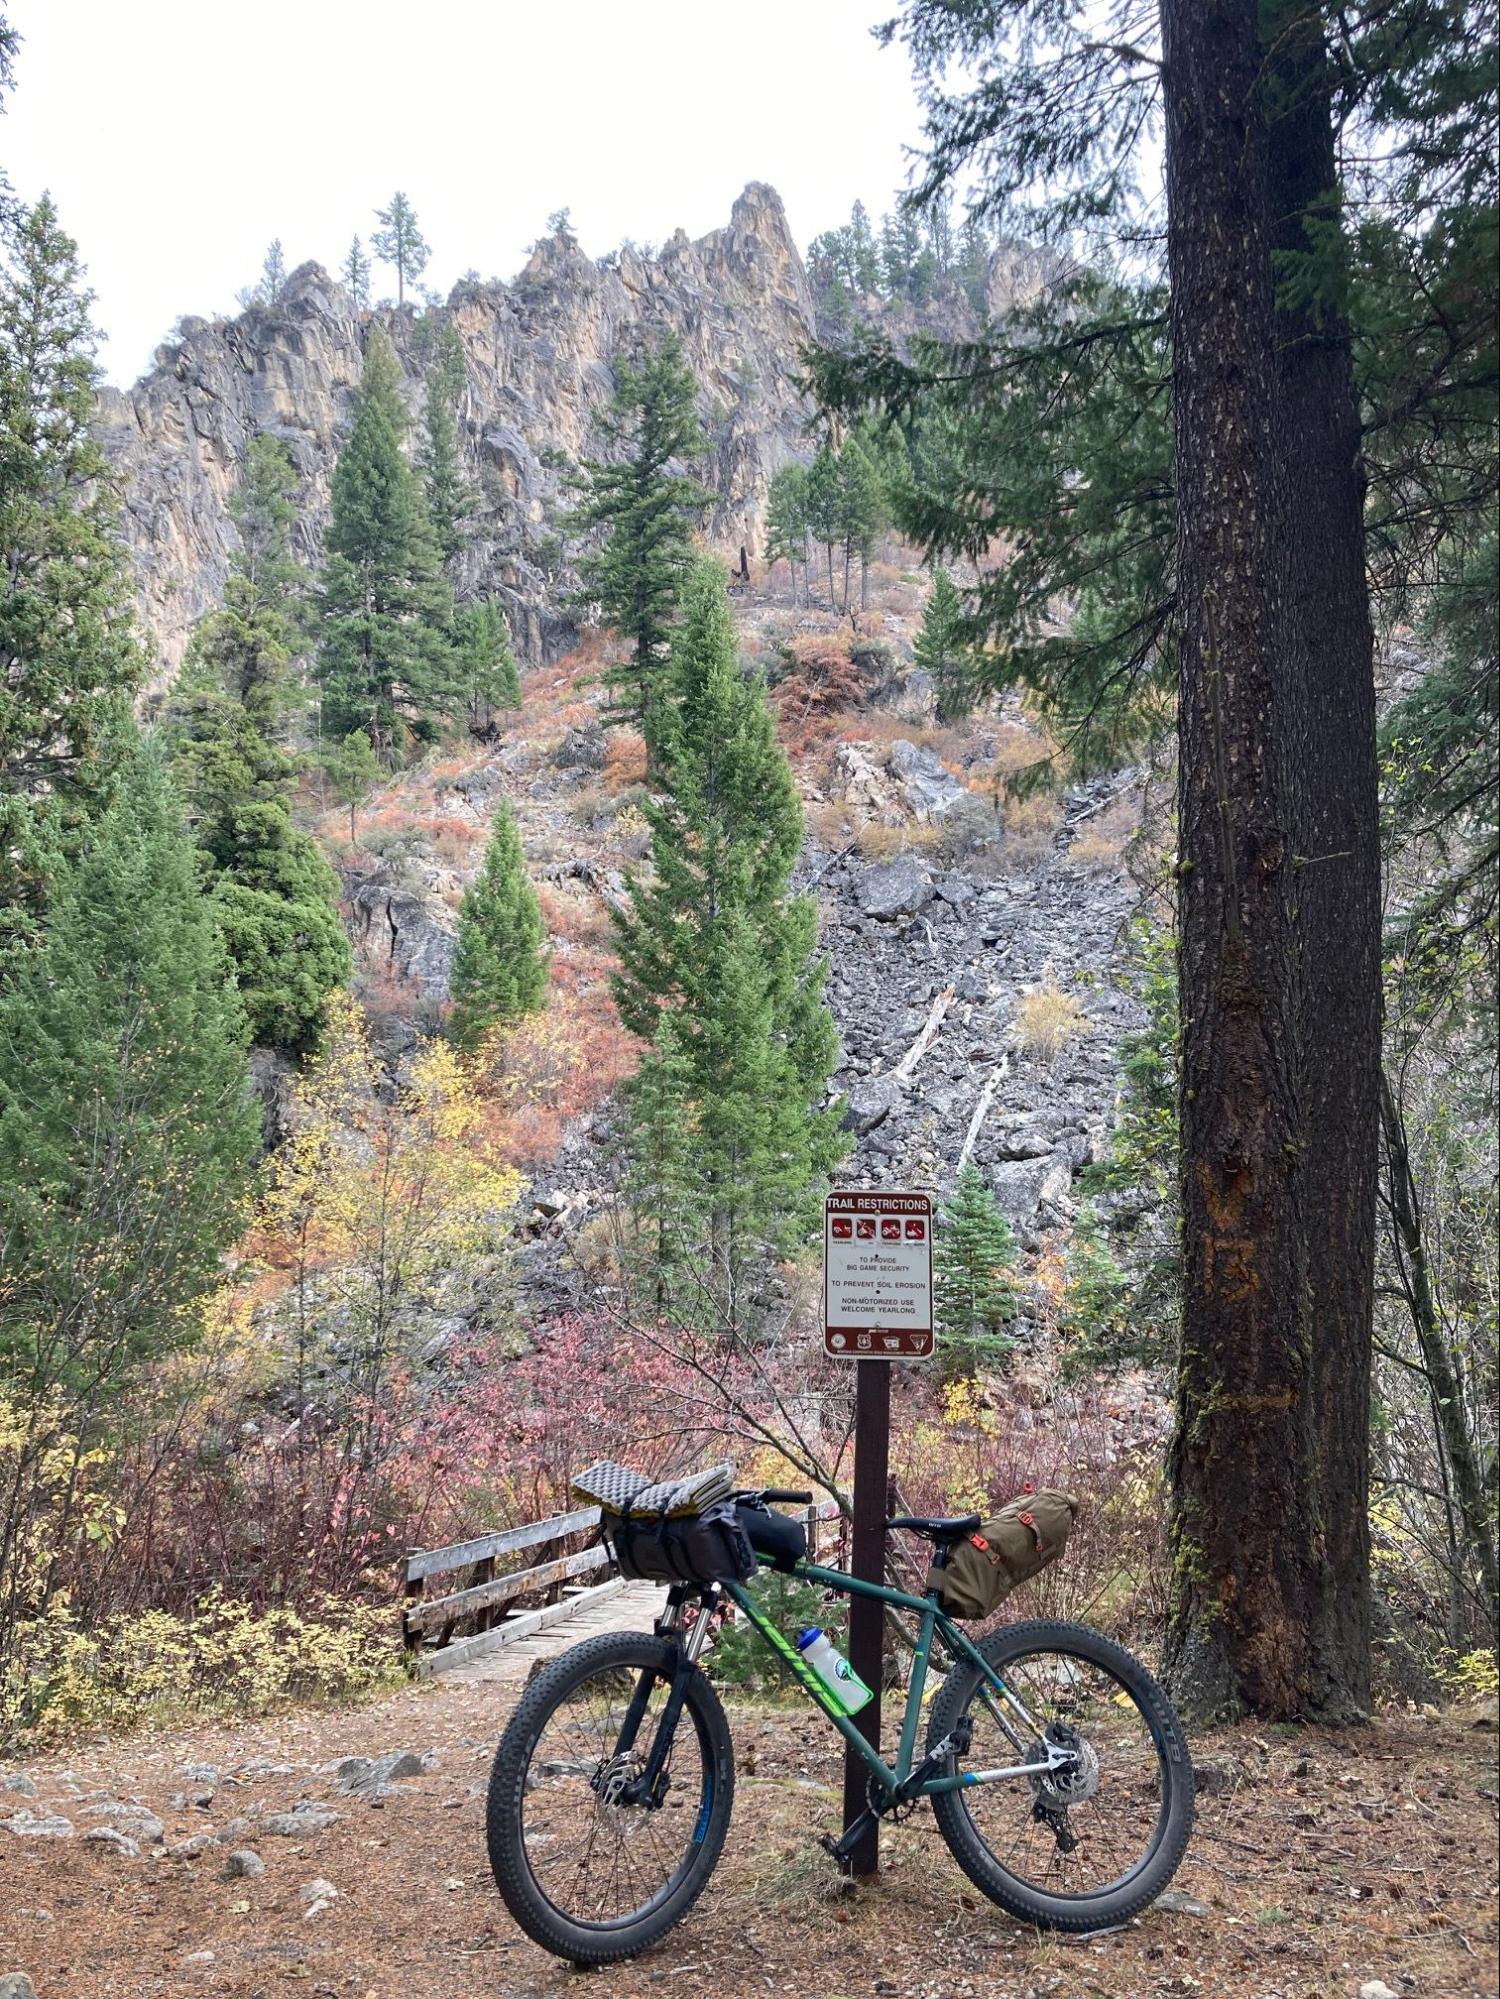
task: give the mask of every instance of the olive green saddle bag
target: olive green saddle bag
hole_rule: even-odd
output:
[[[1061,1490],[1045,1489],[1016,1497],[950,1550],[946,1566],[930,1570],[926,1587],[938,1590],[943,1608],[950,1616],[968,1620],[986,1619],[1012,1590],[1058,1559],[1064,1551],[1078,1507],[1077,1497]]]

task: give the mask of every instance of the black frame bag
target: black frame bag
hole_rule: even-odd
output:
[[[700,1514],[676,1519],[653,1516],[634,1519],[627,1510],[605,1528],[620,1572],[633,1579],[668,1584],[685,1583],[706,1585],[716,1581],[748,1579],[758,1564],[736,1507],[721,1501]]]

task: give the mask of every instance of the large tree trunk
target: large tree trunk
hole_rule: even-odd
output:
[[[1285,511],[1277,447],[1273,292],[1258,83],[1262,61],[1255,0],[1162,0],[1178,528],[1181,1102],[1184,1315],[1172,1471],[1173,1590],[1167,1637],[1169,1673],[1182,1700],[1197,1713],[1300,1714],[1318,1680],[1306,1643],[1330,1582],[1316,1521],[1319,1498],[1305,1223],[1300,1194],[1299,1018],[1288,770],[1277,710],[1283,616],[1278,539]]]
[[[1319,1497],[1311,1521],[1329,1584],[1308,1633],[1308,1709],[1330,1720],[1367,1709],[1370,1695],[1369,1405],[1380,1112],[1381,910],[1375,694],[1363,524],[1364,484],[1349,332],[1342,310],[1342,218],[1328,58],[1321,18],[1298,0],[1276,0],[1262,15],[1266,47],[1267,188],[1278,289],[1277,326],[1281,413],[1279,437],[1289,509],[1283,540],[1287,741],[1295,777],[1293,838],[1305,1191],[1309,1219],[1308,1296]]]

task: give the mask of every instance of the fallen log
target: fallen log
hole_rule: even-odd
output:
[[[1008,1053],[993,1067],[987,1079],[969,1124],[957,1164],[957,1171],[961,1172],[970,1160],[978,1137],[1002,1082],[1009,1073],[1009,1058]]]
[[[954,988],[950,986],[940,991],[934,1000],[923,1028],[893,1072],[898,1078],[905,1079],[911,1076],[923,1056],[931,1046],[954,999]]]

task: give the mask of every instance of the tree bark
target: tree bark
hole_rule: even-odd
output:
[[[1168,1672],[1183,1703],[1198,1714],[1303,1713],[1314,1686],[1305,1635],[1329,1579],[1314,1527],[1319,1502],[1305,1226],[1300,1184],[1299,1021],[1286,756],[1277,715],[1283,611],[1278,539],[1285,511],[1277,449],[1274,304],[1258,81],[1262,62],[1255,0],[1161,0],[1178,512],[1181,1116],[1184,1306],[1176,1426],[1171,1454],[1173,1578],[1167,1637]]]
[[[1373,649],[1363,527],[1365,493],[1349,330],[1343,311],[1343,229],[1329,62],[1321,16],[1298,0],[1275,0],[1261,15],[1266,61],[1267,190],[1278,291],[1279,440],[1289,512],[1281,540],[1288,751],[1292,762],[1294,918],[1299,990],[1303,1167],[1308,1218],[1308,1297],[1319,1496],[1308,1526],[1318,1535],[1328,1584],[1310,1633],[1313,1710],[1329,1720],[1369,1709],[1372,1630],[1369,1579],[1369,1392],[1372,1349],[1375,1226],[1380,1145],[1381,882]]]

